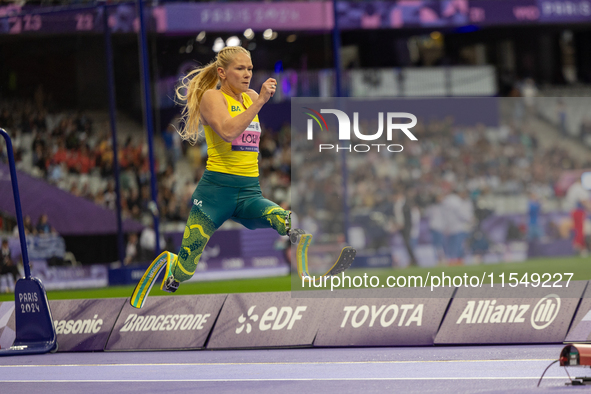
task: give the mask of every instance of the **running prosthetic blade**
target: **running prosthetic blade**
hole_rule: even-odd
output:
[[[299,276],[305,280],[312,280],[312,275],[309,274],[308,269],[308,249],[312,239],[312,234],[298,234],[299,240],[296,252],[297,267]],[[313,280],[322,280],[323,277],[337,275],[343,272],[351,266],[356,256],[356,250],[352,247],[348,246],[343,248],[337,260],[328,271]]]
[[[177,259],[177,255],[169,253],[170,257],[166,260],[165,275],[161,285],[160,289],[166,292],[173,293],[178,289],[180,282],[175,280],[172,272],[173,266]]]
[[[130,305],[138,309],[143,306],[156,279],[160,273],[167,265],[167,261],[171,258],[170,253],[165,251],[160,254],[150,265],[134,289],[130,298]]]

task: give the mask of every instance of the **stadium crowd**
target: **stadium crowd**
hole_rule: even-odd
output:
[[[431,230],[439,231],[436,216],[442,204],[461,205],[458,209],[471,212],[459,227],[464,234],[474,232],[481,217],[479,202],[482,196],[532,196],[536,199],[559,199],[565,191],[556,189],[557,181],[564,171],[591,167],[591,159],[574,156],[559,146],[541,147],[535,130],[530,129],[527,122],[508,122],[496,128],[482,125],[458,126],[452,117],[419,123],[412,130],[419,140],[405,145],[404,155],[381,151],[347,156],[348,178],[348,202],[352,220],[368,229],[368,247],[375,249],[389,245],[392,233],[401,232],[406,245],[416,246],[420,218],[428,220]],[[73,194],[90,200],[109,209],[115,209],[116,200],[113,176],[113,152],[108,124],[102,125],[83,112],[69,113],[52,112],[35,102],[3,101],[0,105],[0,124],[12,135],[17,161],[20,167]],[[295,183],[291,178],[291,130],[288,122],[279,130],[264,129],[260,146],[260,181],[264,196],[287,208],[291,206],[291,186],[298,204],[294,206],[301,226],[330,242],[341,237],[343,226],[341,173],[338,154],[332,162],[320,157],[306,157],[300,154],[321,141],[294,140]],[[162,148],[157,158],[159,213],[164,222],[184,222],[191,207],[191,195],[205,167],[207,148],[202,140],[194,146],[182,144],[175,130],[178,120],[174,119],[160,135]],[[150,215],[150,174],[145,138],[138,133],[127,133],[121,140],[119,154],[122,208],[124,218],[145,219]],[[431,241],[437,244],[438,234],[431,232]],[[364,124],[370,131],[378,125]],[[448,258],[462,253],[447,252]],[[0,159],[5,160],[5,153],[0,153]]]
[[[84,113],[51,112],[33,102],[3,101],[0,105],[0,125],[11,135],[18,167],[79,197],[83,197],[109,209],[115,209],[116,200],[113,164],[114,160],[110,130],[107,124],[97,124],[91,117]],[[161,135],[162,148],[155,159],[155,165],[158,175],[158,206],[161,219],[170,222],[178,221],[184,223],[191,206],[191,196],[204,168],[206,160],[206,147],[202,140],[194,146],[182,144],[175,130],[174,121]],[[119,143],[118,159],[120,168],[121,206],[124,218],[140,219],[151,214],[150,207],[150,176],[147,146],[144,136],[128,132]],[[280,132],[264,131],[261,143],[261,180],[263,191],[266,195],[282,204],[289,204],[290,165],[289,130],[284,128]],[[0,151],[0,160],[6,162],[6,154],[4,146]]]
[[[528,202],[519,213],[528,216],[529,207],[550,200],[561,202],[566,191],[556,186],[564,171],[591,168],[591,160],[587,157],[575,157],[573,153],[556,145],[544,147],[539,143],[539,135],[525,122],[509,121],[497,127],[488,127],[482,124],[458,126],[452,117],[418,123],[412,130],[418,141],[401,142],[404,146],[404,154],[390,153],[384,149],[360,154],[345,154],[348,177],[348,206],[352,223],[365,229],[370,249],[388,247],[395,232],[400,233],[409,252],[411,264],[416,260],[412,252],[418,242],[420,221],[423,217],[429,225],[431,242],[438,248],[438,259],[453,262],[465,256],[460,245],[479,232],[480,222],[492,212],[479,205],[484,197],[516,197]],[[298,205],[308,221],[315,220],[314,229],[329,242],[342,237],[343,219],[341,153],[330,156],[306,153],[318,151],[318,143],[335,143],[324,139],[319,133],[314,141],[305,140],[305,136],[294,142],[294,158],[293,191],[300,197]],[[510,230],[507,235],[515,240],[540,239],[540,229],[530,233],[526,227]],[[365,125],[368,134],[377,128],[377,123]],[[368,143],[352,138],[351,145]],[[478,249],[478,240],[473,240],[474,249]],[[448,239],[444,254],[443,239]],[[537,222],[529,222],[529,227],[535,227]],[[455,210],[458,215],[449,215]]]

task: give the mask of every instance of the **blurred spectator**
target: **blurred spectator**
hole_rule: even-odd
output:
[[[167,165],[165,172],[163,173],[161,177],[162,177],[161,183],[164,187],[164,188],[168,189],[172,192],[175,191],[177,179],[176,181],[176,174],[172,165]]]
[[[580,127],[580,136],[583,142],[585,142],[587,146],[591,146],[591,141],[589,137],[591,137],[591,118],[590,116],[586,116],[582,121]]]
[[[460,252],[460,258],[462,261],[465,257],[465,245],[471,231],[472,232],[475,220],[474,211],[474,205],[470,196],[467,190],[463,189],[460,194],[461,202],[461,206],[460,215],[463,227],[462,230],[460,243],[461,247]]]
[[[142,211],[140,209],[140,198],[139,194],[138,189],[134,188],[133,190],[132,188],[127,199],[127,206],[131,213],[137,208],[138,211]]]
[[[68,167],[66,166],[66,162],[61,164],[55,164],[50,167],[49,172],[47,179],[51,184],[55,185],[65,179],[66,175],[68,172]]]
[[[19,271],[11,256],[11,251],[9,247],[8,240],[3,238],[1,246],[0,265],[0,275],[11,274],[13,278],[15,283],[19,279],[20,275]]]
[[[162,136],[166,147],[167,154],[167,158],[168,162],[174,166],[180,160],[182,152],[182,140],[174,127],[178,126],[178,117],[173,119],[172,123],[168,125]]]
[[[444,198],[442,203],[444,215],[444,221],[447,227],[446,234],[445,250],[448,258],[448,262],[452,265],[456,265],[463,264],[463,260],[465,256],[465,242],[472,227],[474,212],[472,203],[468,197],[466,191],[462,190],[459,194],[456,192],[451,192]]]
[[[542,229],[539,223],[539,218],[541,211],[541,205],[538,197],[535,192],[529,192],[528,211],[528,235],[527,237],[528,241],[539,241],[542,236]]]
[[[118,158],[120,167],[124,170],[130,167],[134,163],[135,155],[135,150],[132,144],[132,138],[128,137],[125,143],[123,148],[120,152]]]
[[[150,261],[155,258],[156,246],[156,234],[154,230],[154,226],[152,222],[142,230],[139,243],[140,245],[140,251],[139,258],[143,261]],[[162,250],[166,248],[164,236],[160,235],[159,243]]]
[[[538,95],[538,89],[536,86],[535,81],[531,78],[526,78],[523,82],[521,88],[521,92],[528,116],[532,116],[534,114],[535,104],[535,99]]]
[[[567,113],[566,106],[563,99],[559,98],[557,100],[557,110],[556,108],[557,113],[559,129],[560,133],[564,136],[568,136],[567,123]]]
[[[24,228],[25,236],[32,235],[36,235],[36,230],[32,223],[32,221],[29,215],[25,215],[23,219],[23,224]],[[19,232],[18,225],[14,227],[13,232],[13,236],[19,237]]]
[[[8,155],[7,148],[5,144],[1,144],[3,145],[0,145],[0,163],[7,163],[8,161]]]
[[[109,181],[107,188],[107,189],[103,194],[103,203],[106,208],[113,210],[115,210],[116,206],[116,197],[114,181]]]
[[[48,215],[46,214],[42,214],[39,218],[36,227],[37,234],[41,235],[45,235],[55,233],[55,229],[48,223]]]
[[[68,166],[71,173],[80,174],[88,174],[94,166],[94,159],[91,154],[86,144],[82,144],[80,147],[72,152],[71,153],[68,159]]]
[[[91,192],[90,189],[90,187],[88,183],[84,183],[81,190],[80,195],[82,197],[88,200],[92,201],[94,197]]]
[[[6,108],[1,111],[0,112],[0,125],[2,128],[11,129],[13,126],[13,121],[9,111],[7,108]]]
[[[443,247],[444,243],[444,237],[446,226],[443,216],[443,208],[442,203],[443,197],[441,193],[436,194],[434,203],[427,209],[427,215],[432,242],[437,257],[437,261],[441,264],[445,262],[445,255]]]
[[[302,215],[301,224],[301,229],[305,229],[306,233],[312,234],[313,237],[317,237],[319,228],[317,219],[316,214],[313,208],[309,207],[305,215]],[[292,212],[292,228],[297,228],[293,224],[293,219],[294,215]]]
[[[43,145],[37,144],[34,150],[33,157],[33,165],[41,171],[42,176],[46,176],[48,171],[48,158],[44,149]]]
[[[412,237],[417,231],[413,231],[413,212],[412,214],[413,206],[412,195],[406,194],[402,191],[398,191],[395,198],[394,209],[394,213],[397,227],[401,234],[408,254],[409,260],[411,266],[417,266],[418,264],[414,252],[414,248],[415,246]]]
[[[582,256],[586,256],[588,251],[585,239],[584,228],[586,213],[589,209],[589,192],[583,188],[580,178],[579,177],[568,189],[565,198],[565,208],[570,210],[571,214],[573,229],[574,231],[573,246],[578,253]]]
[[[70,194],[71,194],[77,197],[81,197],[81,193],[77,183],[73,183],[71,186],[70,191],[69,190]],[[101,205],[103,204],[98,204]]]
[[[57,150],[53,156],[53,163],[56,164],[67,163],[68,161],[68,155],[69,157],[68,151],[66,147],[65,141],[62,139],[58,141],[58,146]]]
[[[419,207],[415,204],[415,199],[414,196],[411,200],[411,225],[410,236],[411,244],[413,248],[413,251],[417,249],[420,231],[420,227],[421,215]]]
[[[124,260],[124,265],[129,265],[138,262],[138,236],[134,233],[130,233],[128,239],[126,247],[126,252]]]
[[[101,170],[101,176],[105,177],[110,176],[112,172],[113,160],[114,156],[112,146],[112,142],[108,135],[109,134],[104,133],[100,139],[95,149],[95,156],[96,164]]]

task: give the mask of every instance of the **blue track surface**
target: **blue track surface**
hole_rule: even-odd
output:
[[[576,391],[588,389],[564,385],[569,380],[564,369],[556,364],[549,369],[539,389],[536,388],[537,381],[547,365],[559,355],[562,345],[513,346],[390,348],[288,349],[224,351],[212,351],[71,353],[13,357],[0,359],[0,388],[1,394],[31,392],[56,393],[118,393],[184,392],[233,393],[346,393],[350,392],[377,393],[399,391],[427,393],[444,392],[503,392]],[[569,368],[572,377],[591,375],[589,368]]]

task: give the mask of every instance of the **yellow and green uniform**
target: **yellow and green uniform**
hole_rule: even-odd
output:
[[[210,126],[205,126],[205,134],[208,147],[208,160],[206,169],[192,197],[193,205],[185,228],[183,240],[176,262],[172,268],[174,279],[180,282],[187,280],[193,275],[202,253],[211,236],[226,220],[231,219],[250,229],[273,227],[280,235],[287,235],[289,211],[284,210],[272,201],[265,199],[262,195],[258,178],[258,155],[261,130],[257,115],[246,130],[232,142],[225,142]],[[224,94],[228,103],[228,111],[233,118],[242,113],[253,103],[247,93],[242,93],[243,104]]]
[[[258,164],[259,143],[261,134],[261,129],[258,116],[257,114],[245,131],[230,143],[226,142],[209,126],[204,126],[207,147],[208,159],[206,169],[210,171],[248,177],[259,177]],[[222,92],[228,103],[228,111],[232,117],[239,115],[247,109],[252,104],[252,100],[248,94],[242,92],[243,104]]]

